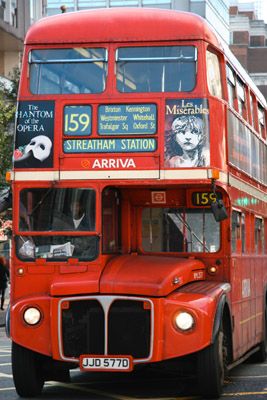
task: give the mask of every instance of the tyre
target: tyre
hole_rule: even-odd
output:
[[[20,397],[24,397],[28,398],[38,396],[41,392],[44,384],[44,380],[42,364],[42,356],[13,342],[12,343],[12,366],[13,378],[17,393]]]
[[[222,392],[224,381],[226,368],[225,367],[227,355],[227,350],[224,344],[226,341],[224,337],[223,329],[220,329],[215,340],[213,344],[202,350],[198,355],[197,375],[198,379],[198,384],[200,392],[203,397],[207,399],[215,398],[219,398]]]

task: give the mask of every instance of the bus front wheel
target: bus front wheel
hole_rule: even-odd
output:
[[[37,396],[41,393],[44,384],[44,380],[41,355],[40,355],[13,342],[12,343],[12,366],[13,378],[17,393],[21,397],[33,397]]]
[[[225,366],[226,354],[224,333],[221,327],[214,341],[211,345],[199,352],[198,356],[197,373],[198,381],[198,385],[200,392],[203,397],[207,399],[214,398],[219,398],[222,392],[224,382],[225,374]]]

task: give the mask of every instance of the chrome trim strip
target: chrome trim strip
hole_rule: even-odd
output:
[[[41,60],[31,60],[31,64],[47,64],[66,63],[87,63],[100,62],[104,62],[107,60],[104,58],[90,58],[86,59],[57,59],[51,60],[53,59]]]
[[[118,57],[117,62],[124,61],[134,62],[151,61],[151,62],[156,61],[184,61],[182,62],[191,61],[196,61],[195,59],[195,55],[194,57],[192,56],[184,57],[186,56],[181,56],[173,57],[170,56],[166,57]]]
[[[79,359],[72,357],[65,357],[63,353],[63,346],[62,329],[61,308],[61,304],[66,301],[94,300],[97,300],[101,305],[103,309],[105,316],[105,342],[104,344],[105,354],[108,354],[107,342],[108,340],[108,329],[107,325],[108,317],[108,312],[111,305],[115,300],[125,300],[138,301],[149,302],[151,306],[151,328],[150,345],[150,349],[148,357],[143,359],[139,359],[133,360],[134,364],[149,362],[152,357],[153,352],[154,340],[154,304],[150,299],[141,297],[119,296],[104,296],[98,295],[96,296],[82,296],[68,297],[60,299],[58,303],[58,343],[59,353],[62,360],[72,362],[79,362]]]
[[[227,283],[225,283],[221,285],[221,289],[226,293],[230,292],[231,290],[231,284]]]

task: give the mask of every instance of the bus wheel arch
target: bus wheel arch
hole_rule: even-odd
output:
[[[197,376],[199,389],[202,395],[206,398],[219,398],[222,392],[224,381],[227,375],[227,366],[231,363],[232,357],[232,330],[230,312],[228,305],[224,296],[223,297],[218,305],[215,319],[211,345],[207,347],[198,353],[197,364]]]

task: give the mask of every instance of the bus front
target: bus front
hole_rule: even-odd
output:
[[[223,180],[215,187],[215,182],[224,166],[223,128],[212,120],[211,108],[223,116],[223,105],[213,97],[209,99],[205,74],[207,58],[216,64],[215,56],[199,32],[199,39],[190,39],[192,26],[199,17],[176,13],[166,14],[154,9],[152,21],[147,10],[135,10],[136,18],[128,22],[127,10],[104,10],[64,15],[46,19],[36,24],[27,35],[18,103],[12,189],[14,201],[11,305],[9,322],[12,341],[12,362],[14,379],[17,391],[23,397],[38,395],[47,379],[66,379],[70,369],[79,367],[82,371],[132,371],[136,366],[175,359],[199,352],[216,342],[220,327],[221,310],[226,302],[229,289],[226,264],[229,243],[226,226],[228,201]],[[222,383],[218,371],[222,366],[219,359],[216,366],[217,386]],[[162,41],[152,26],[156,20],[163,35]],[[84,36],[89,25],[95,35]],[[210,134],[211,127],[218,130],[215,139]],[[109,34],[100,22],[105,21],[109,28]],[[214,219],[211,204],[217,207]],[[121,24],[127,30],[121,34]],[[198,369],[202,370],[202,357]],[[210,375],[214,368],[209,365]],[[22,368],[26,361],[28,368]]]

